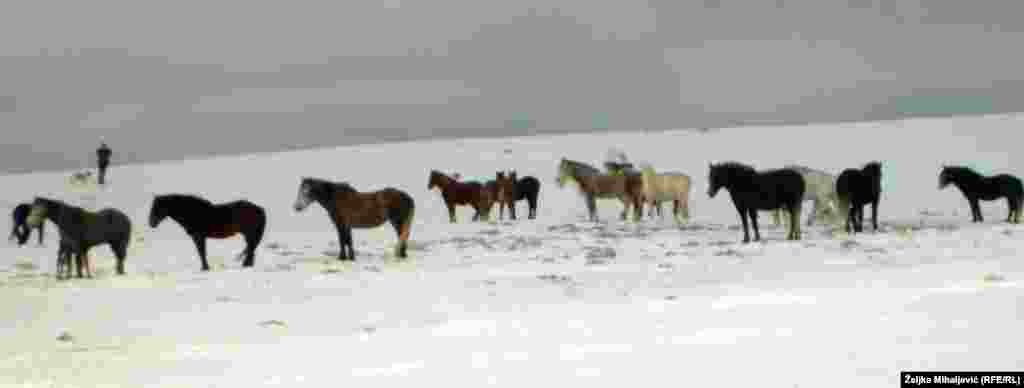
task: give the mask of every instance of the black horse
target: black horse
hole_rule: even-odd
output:
[[[301,212],[315,201],[323,207],[336,227],[340,246],[338,260],[355,260],[355,252],[352,237],[352,228],[362,229],[378,227],[389,221],[398,236],[398,243],[395,250],[395,257],[406,258],[408,241],[415,212],[415,201],[404,191],[389,187],[370,192],[360,192],[346,182],[333,182],[317,178],[303,177],[300,182],[297,197],[293,205],[295,212]]]
[[[874,231],[878,230],[877,214],[881,191],[881,163],[877,161],[868,162],[862,169],[845,169],[836,180],[836,192],[839,211],[846,215],[844,223],[846,233],[851,232],[851,226],[854,233],[863,231],[864,206],[868,204],[872,205],[872,222]]]
[[[16,206],[12,212],[12,230],[8,240],[15,239],[20,247],[27,242],[31,234],[32,229],[36,229],[38,233],[38,244],[43,245],[45,222],[41,223],[35,227],[29,227],[26,222],[32,206],[30,203],[23,203]]]
[[[803,196],[806,189],[804,179],[800,173],[791,169],[783,169],[756,171],[753,167],[737,162],[726,162],[719,164],[709,164],[709,185],[708,194],[712,199],[722,187],[727,189],[740,216],[744,232],[743,243],[750,243],[747,216],[753,225],[755,241],[760,240],[757,218],[757,210],[787,209],[790,218],[790,229],[787,235],[787,240],[800,240],[801,234],[799,222]]]
[[[509,209],[511,219],[516,221],[516,202],[526,199],[529,207],[528,219],[536,219],[536,214],[540,185],[540,181],[534,177],[528,176],[518,179],[516,171],[512,170],[506,176],[504,172],[496,172],[496,180],[498,187],[499,219],[503,219],[503,214],[506,207]]]
[[[245,239],[246,247],[238,256],[240,258],[244,255],[243,267],[250,267],[254,265],[255,251],[262,239],[266,225],[266,214],[263,208],[246,200],[240,200],[219,204],[214,204],[207,200],[196,196],[184,194],[157,195],[153,200],[149,217],[150,228],[156,228],[165,218],[169,217],[181,225],[194,242],[200,258],[202,271],[209,271],[206,250],[206,238],[225,239],[241,233]]]
[[[1006,222],[1013,223],[1019,223],[1021,206],[1024,199],[1024,186],[1019,178],[1008,174],[1001,174],[989,177],[984,176],[967,167],[959,166],[943,166],[939,176],[939,190],[943,189],[952,184],[961,191],[969,203],[972,215],[972,222],[983,222],[983,217],[980,208],[979,201],[993,201],[1006,197],[1009,211]]]
[[[124,275],[124,263],[131,238],[131,221],[122,211],[108,208],[93,212],[56,200],[37,197],[34,201],[26,223],[30,226],[37,226],[47,219],[57,225],[61,235],[60,246],[58,252],[58,279],[61,278],[60,270],[64,270],[67,278],[71,276],[70,259],[73,254],[76,258],[76,270],[78,278],[83,278],[83,268],[89,277],[93,277],[88,252],[92,247],[103,244],[109,244],[117,259],[116,270],[118,275]]]

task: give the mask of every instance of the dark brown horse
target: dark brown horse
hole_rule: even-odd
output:
[[[415,203],[411,196],[403,191],[391,187],[371,192],[359,192],[346,182],[334,182],[308,177],[301,180],[296,200],[293,207],[298,212],[303,210],[314,201],[320,204],[327,212],[336,227],[340,246],[338,260],[355,260],[355,252],[352,239],[352,228],[370,228],[377,227],[389,220],[398,235],[399,241],[397,245],[395,255],[400,258],[406,258],[408,241],[415,211]],[[349,254],[346,256],[346,246]]]
[[[108,244],[117,258],[116,272],[120,275],[124,275],[124,263],[131,237],[131,221],[125,214],[116,209],[108,208],[93,212],[57,200],[45,198],[35,198],[26,222],[29,227],[36,227],[47,219],[57,225],[60,232],[60,240],[58,252],[58,279],[71,277],[70,259],[73,254],[76,258],[77,277],[83,278],[83,269],[89,278],[93,277],[88,256],[88,251],[94,246]]]
[[[527,200],[529,208],[528,219],[535,219],[540,185],[539,180],[531,176],[528,176],[518,179],[516,171],[512,170],[507,175],[503,172],[496,172],[496,180],[498,185],[499,219],[503,219],[503,214],[506,207],[509,209],[511,219],[516,221],[516,207],[515,202],[523,200]]]
[[[492,192],[482,184],[474,181],[466,182],[460,182],[437,170],[431,170],[428,186],[428,190],[433,190],[436,186],[440,189],[442,197],[448,209],[451,224],[456,222],[455,210],[457,206],[470,206],[474,208],[475,213],[472,221],[477,221],[483,216],[487,216],[490,209],[493,205],[494,197],[488,193]]]
[[[168,216],[182,226],[195,243],[201,262],[201,271],[209,271],[210,267],[207,260],[206,238],[224,239],[243,234],[247,247],[238,255],[239,259],[244,255],[243,267],[250,267],[254,265],[255,250],[261,242],[266,226],[266,214],[263,208],[246,200],[240,200],[218,204],[214,204],[203,198],[185,194],[168,194],[156,196],[153,201],[149,217],[150,228],[156,228]]]

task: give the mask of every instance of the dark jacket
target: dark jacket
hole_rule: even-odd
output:
[[[110,148],[105,144],[104,144],[96,151],[98,163],[102,166],[108,165],[109,163],[112,152]]]

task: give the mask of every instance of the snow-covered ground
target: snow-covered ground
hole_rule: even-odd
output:
[[[1005,172],[1021,175],[1018,147],[1024,114],[982,117],[657,133],[619,133],[393,144],[113,167],[107,189],[68,185],[68,172],[0,176],[5,217],[15,204],[43,194],[89,208],[117,207],[133,218],[136,238],[130,249],[126,276],[112,276],[113,256],[106,246],[92,250],[97,279],[54,280],[56,229],[48,224],[46,246],[0,247],[0,385],[18,387],[474,386],[685,386],[842,387],[895,386],[901,370],[1024,370],[1020,331],[1024,290],[1024,226],[1003,225],[1005,202],[983,204],[987,223],[970,225],[966,203],[955,189],[937,190],[937,174],[942,163],[968,163],[986,174]],[[806,227],[803,242],[783,241],[784,231],[762,216],[765,243],[739,245],[738,217],[725,190],[713,200],[705,195],[708,162],[738,159],[762,169],[796,163],[835,172],[876,159],[883,161],[882,231],[849,237],[824,226]],[[609,146],[622,147],[633,160],[650,161],[657,169],[682,171],[694,177],[691,222],[681,228],[666,219],[618,222],[619,202],[599,201],[602,224],[584,222],[585,208],[572,185],[561,190],[553,183],[557,161],[563,156],[597,165]],[[358,262],[338,263],[334,228],[319,206],[297,214],[290,207],[302,176],[348,181],[363,191],[393,186],[410,192],[418,205],[408,261],[392,257],[395,235],[390,226],[354,232]],[[268,230],[253,269],[243,269],[232,257],[244,247],[241,238],[208,241],[213,271],[201,274],[195,248],[172,220],[153,230],[144,223],[154,193],[193,192],[217,202],[246,198],[268,209]],[[493,177],[495,170],[513,168],[542,180],[538,220],[470,223],[471,209],[459,208],[459,224],[449,224],[439,193],[427,191],[428,170],[458,171],[467,179]]]

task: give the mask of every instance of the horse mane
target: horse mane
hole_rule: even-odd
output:
[[[352,185],[347,182],[342,181],[336,182],[323,179],[309,177],[305,177],[302,181],[303,184],[307,184],[310,183],[315,185],[320,188],[324,188],[328,189],[328,195],[330,192],[345,191],[358,192]]]
[[[738,170],[745,173],[756,174],[756,169],[752,166],[735,161],[727,161],[716,164],[712,164],[713,168],[717,169]]]
[[[947,173],[953,176],[958,177],[968,177],[973,178],[982,177],[982,175],[969,167],[965,166],[961,166],[943,166],[942,172]]]
[[[862,172],[868,175],[873,176],[878,176],[881,174],[881,170],[882,166],[880,161],[871,161],[862,168]]]
[[[69,209],[76,210],[84,211],[85,209],[78,206],[72,205],[63,201],[51,198],[45,197],[37,197],[34,199],[48,204],[46,205],[50,205],[50,204]]]
[[[204,198],[195,195],[179,193],[174,193],[168,194],[157,195],[155,198],[158,203],[173,203],[192,202],[201,204],[205,206],[212,207],[216,206],[212,202]]]
[[[641,164],[640,165],[640,170],[642,174],[656,175],[656,172],[654,168],[651,164],[647,163],[643,163]]]
[[[580,171],[583,172],[593,174],[601,174],[602,172],[601,170],[586,163],[573,160],[565,158],[562,158],[562,162],[570,164],[574,169],[579,168],[585,169],[588,171]]]

